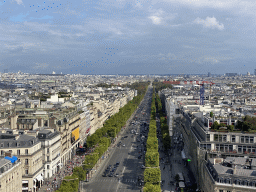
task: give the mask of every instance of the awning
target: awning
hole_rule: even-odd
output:
[[[39,175],[35,178],[39,181],[43,180],[43,177],[40,175],[42,174]]]
[[[181,152],[182,159],[186,159],[186,156],[183,149]]]
[[[22,180],[22,183],[28,183],[28,180]]]
[[[179,182],[179,187],[181,188],[185,188],[185,186],[184,182]]]

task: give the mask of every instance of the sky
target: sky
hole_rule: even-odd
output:
[[[0,0],[0,71],[34,73],[49,73],[53,72],[67,74],[205,74],[209,72],[213,74],[236,73],[253,73],[255,68],[256,50],[255,34],[256,30],[256,4],[254,0],[139,0],[56,0]]]

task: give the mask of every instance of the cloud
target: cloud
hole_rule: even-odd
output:
[[[216,19],[215,17],[208,17],[204,20],[199,18],[196,18],[194,21],[194,23],[203,25],[204,27],[209,28],[213,28],[211,29],[218,28],[216,29],[222,30],[224,29],[224,25],[223,24],[219,24],[219,23]]]
[[[151,19],[154,25],[155,23],[156,25],[161,24],[162,18],[157,16],[150,16],[149,19]]]
[[[22,0],[13,0],[17,2],[17,4],[21,5],[22,4],[23,4]]]
[[[178,15],[176,14],[169,14],[165,13],[162,9],[157,9],[159,10],[154,10],[152,14],[147,18],[151,19],[152,23],[156,25],[163,24],[165,24],[167,20],[172,20]]]

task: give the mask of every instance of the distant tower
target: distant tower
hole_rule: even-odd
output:
[[[250,76],[250,72],[247,72],[247,76]]]
[[[211,73],[209,71],[208,73],[208,77],[211,77]]]
[[[254,69],[254,74],[256,77],[256,69]]]
[[[203,84],[199,84],[201,85],[200,92],[200,105],[204,105],[204,83],[201,83]]]

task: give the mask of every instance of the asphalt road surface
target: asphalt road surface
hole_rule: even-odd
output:
[[[126,128],[122,135],[118,138],[112,154],[104,163],[101,167],[101,170],[97,172],[91,182],[83,184],[82,191],[91,192],[126,192],[135,191],[139,192],[142,187],[141,183],[137,178],[141,177],[143,181],[143,174],[144,170],[141,165],[144,165],[144,153],[146,138],[141,139],[142,135],[147,135],[147,130],[148,124],[146,125],[143,123],[149,123],[150,117],[150,111],[152,92],[152,87],[149,86],[149,88],[145,96],[137,110],[131,122]],[[104,178],[103,174],[109,165],[113,166],[111,167],[110,172],[118,161],[120,163],[117,167],[112,177],[109,177],[108,173]],[[141,158],[139,159],[139,155]]]

